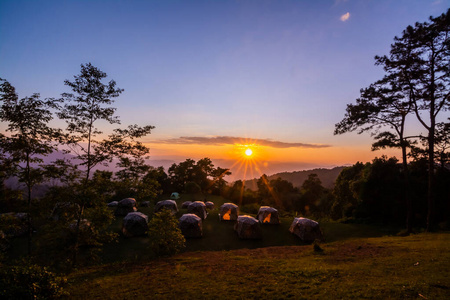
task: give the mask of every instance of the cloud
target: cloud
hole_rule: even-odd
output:
[[[334,6],[337,6],[348,1],[349,0],[335,0]]]
[[[182,137],[164,140],[160,140],[152,141],[152,143],[179,144],[190,144],[213,145],[223,145],[246,144],[254,144],[258,145],[271,147],[276,148],[323,148],[330,147],[330,145],[318,144],[296,143],[292,143],[272,140],[270,139],[251,139],[239,137],[223,136],[215,136],[211,137]]]
[[[348,20],[350,17],[350,13],[348,12],[345,14],[341,15],[340,20],[344,22]]]

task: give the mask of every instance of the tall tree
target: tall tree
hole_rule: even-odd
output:
[[[395,37],[390,52],[389,56],[376,56],[376,64],[382,65],[387,74],[383,80],[395,87],[410,106],[417,119],[427,131],[426,137],[428,146],[428,184],[427,201],[428,205],[427,230],[431,229],[433,225],[434,203],[434,172],[435,166],[434,153],[437,118],[439,113],[448,109],[450,102],[450,39],[449,33],[450,29],[450,9],[447,12],[436,18],[430,17],[430,22],[417,23],[413,26],[408,26],[403,32],[401,37]],[[385,142],[377,145],[389,145],[390,136],[385,134],[386,138],[380,137]]]
[[[435,139],[437,120],[438,116],[441,112],[449,109],[450,103],[450,8],[447,12],[436,18],[430,17],[429,22],[417,23],[413,27],[409,26],[400,38],[395,38],[396,43],[391,46],[390,57],[384,56],[379,58],[379,62],[388,70],[396,71],[405,70],[400,78],[409,88],[410,96],[413,102],[415,114],[418,120],[427,131],[426,137],[428,145],[428,182],[427,201],[428,205],[427,222],[427,232],[434,227],[434,208],[435,162],[434,158],[435,150]],[[404,52],[411,57],[406,65],[402,60],[398,60],[396,54]]]
[[[91,173],[94,167],[100,164],[104,165],[110,163],[114,157],[123,157],[129,155],[136,157],[144,156],[150,151],[138,139],[150,133],[153,126],[140,127],[134,124],[125,129],[115,129],[112,134],[101,140],[95,139],[104,133],[95,126],[101,121],[111,124],[116,124],[120,123],[118,116],[115,116],[115,108],[111,107],[114,101],[124,90],[116,87],[116,83],[113,79],[106,84],[101,81],[108,75],[89,63],[81,66],[81,74],[74,77],[74,81],[65,80],[65,84],[71,88],[74,93],[66,93],[62,94],[65,104],[63,108],[58,112],[58,116],[67,122],[67,133],[65,142],[76,159],[84,169],[84,177],[81,183],[80,206],[76,228],[73,264],[76,264],[80,224],[87,204],[93,204],[89,193]]]
[[[389,147],[394,148],[400,148],[402,155],[402,163],[404,178],[404,196],[407,208],[406,228],[408,232],[412,232],[412,216],[413,216],[411,196],[409,194],[409,180],[407,156],[407,149],[410,145],[410,139],[415,137],[408,137],[405,133],[407,116],[413,112],[413,104],[409,96],[409,92],[398,79],[399,75],[398,73],[388,70],[389,74],[369,87],[361,90],[361,97],[356,100],[356,104],[351,104],[347,105],[346,113],[344,119],[340,122],[336,124],[334,134],[341,134],[357,130],[359,134],[369,131],[374,135],[375,141],[372,146],[372,150]],[[403,53],[402,60],[407,60],[407,54]]]
[[[43,181],[43,169],[35,165],[43,162],[42,158],[55,150],[55,144],[51,141],[57,137],[58,131],[49,127],[48,123],[53,119],[51,109],[58,108],[57,100],[51,99],[41,100],[39,94],[33,94],[32,96],[19,99],[14,87],[6,80],[0,79],[0,99],[1,103],[0,110],[0,120],[7,123],[6,131],[10,133],[6,135],[0,133],[0,145],[1,151],[4,155],[2,165],[8,166],[9,174],[18,177],[19,181],[25,184],[28,204],[28,251],[31,255],[31,236],[32,232],[31,221],[31,207],[32,191],[34,186]]]

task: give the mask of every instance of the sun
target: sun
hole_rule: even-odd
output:
[[[245,151],[245,154],[250,157],[253,153],[253,151],[249,148],[248,147]]]

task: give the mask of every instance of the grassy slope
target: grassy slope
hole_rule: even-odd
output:
[[[304,245],[300,240],[291,234],[288,230],[293,220],[293,216],[282,216],[280,225],[262,225],[263,240],[240,240],[237,236],[233,229],[234,222],[229,222],[219,221],[219,207],[227,200],[221,197],[208,195],[208,201],[213,201],[215,204],[215,209],[211,210],[207,218],[203,222],[203,237],[200,239],[188,239],[186,245],[186,251],[217,251],[247,248],[252,249],[264,247],[279,246]],[[321,227],[324,232],[327,242],[331,242],[350,238],[361,237],[375,237],[398,232],[398,228],[386,232],[375,226],[357,224],[344,224],[333,222],[321,222]],[[124,259],[133,260],[139,260],[146,259],[148,241],[148,237],[137,237],[130,239],[125,238],[119,234],[119,239],[118,243],[111,244],[106,246],[103,256],[105,262],[123,261]],[[203,196],[199,195],[183,195],[181,199],[177,201],[180,209],[177,215],[178,219],[182,214],[187,213],[187,209],[181,209],[182,202],[189,200],[204,200]],[[120,234],[122,226],[122,217],[117,217],[111,227],[112,230]],[[145,207],[138,210],[152,217],[153,207]],[[246,214],[242,210],[240,214]]]
[[[157,298],[208,299],[212,298],[227,299],[257,298],[342,299],[402,299],[406,298],[419,299],[450,299],[450,232],[437,234],[422,234],[406,237],[385,237],[352,239],[323,244],[324,253],[316,254],[311,245],[271,247],[256,249],[241,249],[228,251],[200,252],[187,252],[173,257],[142,263],[120,263],[83,269],[70,275],[71,284],[70,288],[71,298],[80,299],[126,299]]]

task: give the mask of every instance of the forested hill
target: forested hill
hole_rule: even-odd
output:
[[[294,187],[300,187],[310,174],[317,174],[322,183],[323,186],[327,188],[332,188],[338,175],[345,167],[341,166],[330,169],[321,168],[309,170],[289,172],[284,172],[278,173],[268,176],[269,181],[273,179],[280,178],[288,181],[293,183]],[[252,190],[257,190],[257,182],[258,178],[254,178],[256,179],[249,180],[245,182],[246,188],[250,188]]]

